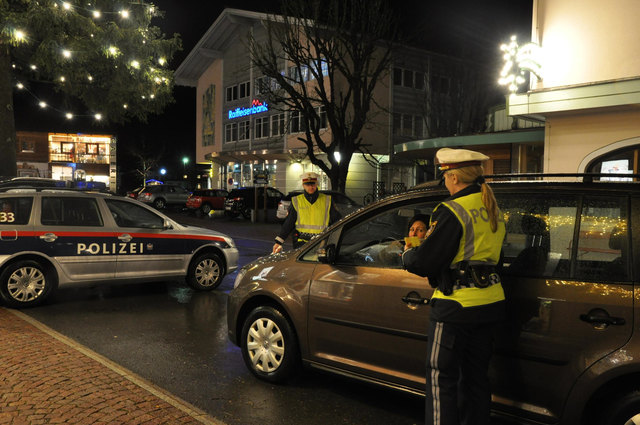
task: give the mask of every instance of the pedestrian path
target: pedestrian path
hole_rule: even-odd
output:
[[[53,330],[21,312],[0,307],[0,395],[0,425],[58,424],[63,423],[78,425],[88,424],[192,424],[225,425],[201,410],[159,388],[128,370]]]

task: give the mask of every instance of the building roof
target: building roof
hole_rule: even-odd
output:
[[[216,59],[222,58],[224,52],[239,35],[239,28],[250,26],[254,24],[258,21],[263,21],[274,17],[265,13],[247,11],[238,9],[226,8],[222,12],[202,37],[177,69],[175,73],[175,80],[177,85],[195,87],[199,78]]]

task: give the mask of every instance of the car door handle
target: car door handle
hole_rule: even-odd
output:
[[[52,233],[45,233],[47,234],[40,235],[39,238],[47,242],[53,242],[58,238],[57,235],[56,235]]]
[[[402,297],[401,300],[406,303],[409,304],[428,305],[430,301],[430,299],[421,297],[417,292],[413,291],[408,294],[407,295]]]
[[[130,242],[133,238],[131,235],[127,234],[123,234],[117,237],[121,241],[126,242]]]
[[[606,310],[602,309],[592,309],[589,313],[580,315],[580,319],[585,322],[603,326],[604,325],[624,325],[626,322],[624,318],[618,317],[614,317],[610,316]]]

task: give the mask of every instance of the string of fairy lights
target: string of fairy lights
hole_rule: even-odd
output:
[[[103,16],[118,15],[123,21],[131,18],[133,12],[126,8],[122,8],[116,11],[104,11],[94,7],[90,1],[84,6],[66,1],[55,0],[52,6],[67,13],[76,13],[83,14],[95,20],[101,20]],[[68,120],[78,117],[92,117],[97,121],[103,120],[104,116],[101,112],[86,114],[80,114],[56,107],[37,95],[26,86],[23,81],[15,80],[15,88],[19,91],[24,92],[31,96],[41,109],[50,109],[61,114]],[[10,43],[16,45],[32,41],[27,31],[22,28],[0,28],[2,32],[8,35]],[[154,82],[159,85],[170,83],[168,79],[157,69],[151,66],[148,71],[153,75]],[[123,54],[115,44],[111,44],[104,47],[104,56],[115,58]],[[144,6],[144,11],[152,16],[156,16],[157,10],[155,6],[141,1],[135,1],[128,3],[132,5]],[[60,53],[66,60],[72,60],[74,54],[72,50],[65,48],[61,48]],[[140,61],[134,58],[129,61],[127,65],[134,70],[140,70],[141,66]],[[21,68],[25,68],[35,72],[39,68],[34,64],[20,64]],[[164,66],[167,62],[165,57],[157,57],[158,67]],[[66,80],[65,75],[60,75],[55,78],[55,82],[63,84]],[[142,99],[154,100],[155,94],[151,93],[147,95],[141,95]],[[86,73],[87,83],[91,84],[94,80],[93,75]],[[16,70],[19,64],[15,60],[11,67]],[[121,106],[126,110],[129,106],[126,102]]]

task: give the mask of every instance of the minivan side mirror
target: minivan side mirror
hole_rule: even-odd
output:
[[[324,247],[319,249],[317,252],[318,257],[318,261],[324,264],[333,264],[335,261],[336,252],[336,248],[334,244],[329,244]]]

